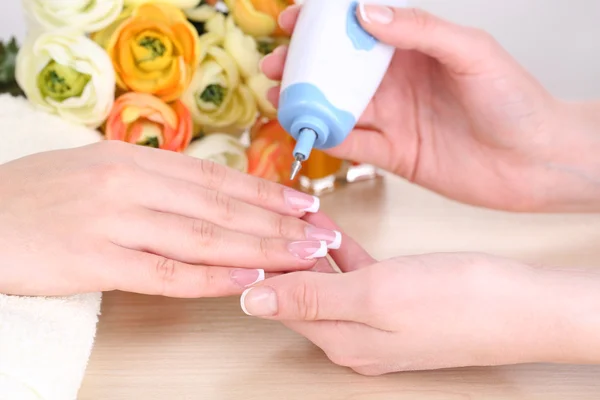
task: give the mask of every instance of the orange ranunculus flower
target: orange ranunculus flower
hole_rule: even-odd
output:
[[[296,182],[289,180],[290,167],[293,161],[294,140],[281,126],[276,119],[266,122],[258,121],[251,131],[251,144],[247,150],[248,162],[248,173],[268,180],[284,184],[290,186],[294,186]]]
[[[289,6],[295,4],[295,0],[224,0],[230,10],[237,25],[246,33],[255,37],[278,36],[287,36],[287,33],[280,28],[277,22],[280,13]]]
[[[191,115],[188,109],[178,100],[172,103],[168,104],[149,94],[135,93],[131,92],[118,97],[106,122],[105,133],[107,140],[117,140],[178,152],[183,152],[192,140],[193,127]]]
[[[134,8],[126,8],[116,22],[107,28],[94,34],[93,38],[106,49],[112,61],[117,77],[117,84],[122,90],[152,94],[166,102],[170,102],[179,98],[189,84],[200,61],[200,50],[198,32],[188,21],[184,13],[173,5],[160,3],[144,3]]]

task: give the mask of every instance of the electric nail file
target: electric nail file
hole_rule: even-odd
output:
[[[356,15],[357,8],[361,8],[363,4],[383,5],[395,7],[406,7],[407,0],[369,0],[359,3],[354,0],[304,0],[290,44],[281,86],[278,119],[283,128],[296,139],[291,176],[293,180],[301,168],[302,163],[308,159],[313,148],[326,149],[340,145],[352,130],[378,88],[390,64],[394,51],[392,47],[379,42],[362,28]]]

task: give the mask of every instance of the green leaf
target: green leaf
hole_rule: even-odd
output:
[[[218,107],[222,104],[224,100],[228,90],[224,87],[218,84],[209,84],[205,89],[200,95],[200,100],[207,103],[211,103]]]
[[[0,93],[10,93],[14,95],[20,95],[22,93],[16,82],[15,75],[17,54],[18,56],[19,47],[16,38],[12,37],[8,43],[0,42]]]
[[[150,137],[145,140],[141,142],[139,142],[136,144],[143,146],[155,148],[159,148],[160,147],[159,140],[157,137]]]

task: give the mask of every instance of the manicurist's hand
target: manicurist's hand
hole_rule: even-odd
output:
[[[314,230],[301,217],[320,208],[318,199],[214,164],[175,153],[118,142],[108,141],[80,148],[43,153],[23,158],[0,166],[0,293],[20,295],[66,295],[85,292],[118,290],[178,297],[222,296],[241,293],[244,288],[264,278],[265,272],[313,269],[318,259],[326,255],[328,245],[335,247],[333,232]]]
[[[376,165],[453,199],[481,206],[517,211],[600,211],[600,164],[596,161],[600,146],[597,139],[600,134],[600,104],[568,104],[553,97],[488,34],[480,30],[451,23],[420,10],[365,6],[365,15],[358,15],[362,26],[379,40],[397,49],[389,70],[379,90],[347,141],[330,151],[333,156]],[[262,68],[266,75],[275,80],[282,79],[287,50],[281,47],[263,60]],[[287,31],[292,31],[300,9],[295,5],[280,16],[280,24]],[[277,104],[278,88],[269,93],[273,102]]]
[[[374,259],[350,238],[344,235],[340,249],[331,252],[332,258],[344,273],[295,272],[270,278],[247,290],[241,297],[242,307],[246,313],[257,317],[280,321],[321,348],[334,363],[351,368],[361,374],[376,375],[400,371],[537,362],[574,363],[600,363],[600,276],[598,272],[574,271],[535,267],[504,259],[480,254],[436,254],[394,258],[380,262]],[[319,214],[306,217],[315,225],[336,229],[324,216]]]

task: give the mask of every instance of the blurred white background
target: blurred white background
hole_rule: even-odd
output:
[[[600,0],[496,0],[412,0],[412,5],[420,7],[453,21],[485,29],[491,33],[530,71],[550,90],[558,96],[573,99],[600,98]],[[20,0],[0,0],[3,4],[3,9],[0,15],[0,38],[6,39],[12,35],[22,38],[25,33]]]

